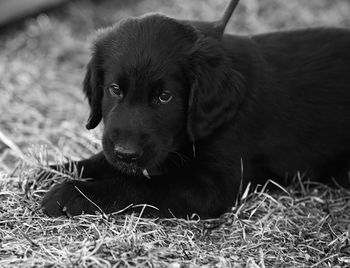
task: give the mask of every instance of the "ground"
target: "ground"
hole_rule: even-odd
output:
[[[297,176],[293,186],[273,192],[250,189],[233,209],[218,219],[203,221],[195,217],[187,220],[175,219],[145,219],[136,214],[124,216],[117,214],[54,219],[45,216],[39,209],[39,203],[46,190],[62,177],[58,175],[51,180],[37,180],[38,174],[48,162],[61,162],[68,158],[74,160],[89,156],[100,148],[100,130],[89,132],[83,128],[88,115],[88,106],[80,89],[86,64],[89,58],[89,40],[95,29],[108,25],[130,15],[138,15],[152,11],[162,12],[178,18],[209,19],[217,18],[225,5],[225,1],[179,0],[174,1],[148,0],[130,0],[126,1],[76,1],[55,11],[37,16],[0,32],[0,267],[52,267],[98,266],[105,267],[120,266],[181,267],[350,267],[350,196],[349,191],[306,182],[302,176]],[[241,0],[227,31],[243,34],[251,34],[282,29],[319,26],[337,26],[350,27],[350,2],[346,0],[296,0],[292,1],[270,0]]]

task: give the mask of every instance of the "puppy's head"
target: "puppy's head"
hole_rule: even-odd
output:
[[[102,31],[95,43],[93,56],[89,64],[84,83],[84,91],[89,101],[91,112],[87,125],[88,130],[96,127],[102,119],[104,123],[103,148],[108,161],[123,172],[135,174],[145,169],[151,168],[160,163],[188,137],[192,142],[208,137],[215,129],[233,116],[239,95],[240,81],[220,41],[204,34],[193,26],[161,15],[149,15],[143,17],[124,20],[116,26]]]

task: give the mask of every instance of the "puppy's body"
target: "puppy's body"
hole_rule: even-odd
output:
[[[311,178],[329,182],[334,175],[341,184],[346,185],[350,151],[350,32],[344,29],[319,29],[274,33],[248,37],[225,35],[220,40],[205,33],[205,26],[193,26],[156,15],[126,22],[105,32],[97,42],[94,56],[89,66],[84,89],[89,99],[92,111],[88,127],[93,128],[103,119],[105,126],[103,142],[104,151],[90,159],[76,163],[79,169],[83,168],[83,176],[96,179],[91,182],[74,181],[55,186],[44,199],[43,206],[48,215],[58,216],[67,212],[73,215],[85,212],[92,212],[97,209],[77,191],[76,186],[106,212],[117,211],[131,204],[148,204],[158,207],[160,216],[184,216],[196,213],[203,217],[216,217],[233,205],[242,182],[264,183],[267,179],[282,180],[292,177],[299,171]],[[168,87],[175,98],[168,103],[155,103],[159,83],[161,90]],[[109,95],[109,85],[117,82],[124,90],[116,99]],[[144,168],[150,172],[150,180],[141,174]],[[132,155],[135,160],[125,159],[125,152]],[[122,156],[119,147],[123,147]]]
[[[346,75],[350,70],[350,54],[348,50],[350,46],[350,31],[342,29],[312,29],[275,33],[253,36],[249,38],[239,38],[226,35],[223,40],[225,47],[231,52],[232,62],[248,81],[255,81],[252,85],[246,88],[244,102],[238,115],[232,122],[232,127],[228,132],[238,135],[232,150],[237,150],[233,155],[241,155],[248,173],[250,163],[254,171],[252,175],[255,179],[260,178],[266,181],[266,173],[274,178],[278,177],[282,178],[286,175],[294,175],[298,171],[307,171],[309,176],[313,178],[328,180],[330,176],[340,175],[346,181],[346,165],[349,158],[350,138],[350,129],[347,125],[350,120],[350,75]]]

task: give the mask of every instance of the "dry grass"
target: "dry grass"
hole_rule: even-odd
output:
[[[80,87],[84,73],[84,67],[89,58],[87,36],[94,29],[130,15],[139,15],[146,11],[159,10],[171,15],[184,18],[215,18],[224,5],[226,1],[197,1],[179,0],[167,4],[159,0],[145,1],[129,0],[122,3],[116,1],[104,2],[97,5],[87,2],[75,2],[57,12],[27,20],[22,26],[2,32],[0,42],[0,246],[0,267],[41,267],[110,266],[234,267],[350,267],[350,247],[349,234],[350,212],[349,191],[297,181],[291,188],[274,192],[254,191],[241,200],[241,204],[219,219],[209,221],[170,219],[165,220],[141,218],[137,215],[101,215],[54,219],[48,218],[37,208],[45,191],[56,181],[62,179],[58,173],[52,180],[36,181],[37,173],[46,162],[63,161],[67,158],[77,159],[91,155],[99,149],[99,130],[89,133],[83,128],[88,112]],[[253,33],[283,28],[322,25],[335,25],[350,26],[350,3],[346,0],[329,1],[325,0],[291,1],[266,0],[262,2],[257,0],[246,0],[241,2],[229,30],[241,33]]]

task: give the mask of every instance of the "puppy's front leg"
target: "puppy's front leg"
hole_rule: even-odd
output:
[[[68,162],[61,165],[50,165],[49,168],[53,170],[62,172],[67,174],[71,174],[75,172],[83,178],[102,179],[109,179],[113,178],[118,171],[112,166],[108,162],[105,157],[102,151],[96,154],[89,158],[79,161]],[[57,173],[49,171],[41,175],[41,177],[45,176],[46,178],[54,176]]]
[[[51,216],[70,215],[77,215],[83,213],[91,214],[100,209],[104,212],[108,213],[121,210],[130,205],[147,204],[157,207],[159,210],[147,211],[162,216],[170,216],[185,217],[197,212],[202,218],[216,217],[222,213],[227,209],[227,202],[219,189],[216,189],[214,185],[193,183],[185,183],[192,179],[175,181],[171,178],[161,176],[157,177],[148,178],[141,176],[121,176],[111,180],[102,180],[86,182],[78,181],[72,181],[57,185],[52,190],[48,192],[42,202],[43,211]]]
[[[89,178],[102,180],[107,179],[112,179],[119,173],[117,169],[115,168],[110,164],[108,162],[104,155],[103,151],[102,151],[97,154],[87,159],[82,160],[75,163],[77,169],[82,178]]]

